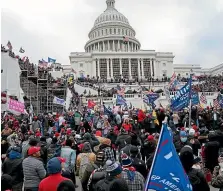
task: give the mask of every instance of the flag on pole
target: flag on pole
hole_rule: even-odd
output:
[[[123,36],[123,43],[126,44],[128,43],[129,39],[127,36]]]
[[[124,96],[125,92],[125,88],[123,87],[119,87],[121,86],[117,85],[116,90],[117,90],[117,94],[123,96]]]
[[[190,101],[191,95],[191,87],[192,79],[190,78],[187,83],[187,84],[184,85],[181,89],[177,91],[175,95],[172,99],[171,104],[171,106],[170,106],[173,111],[177,111],[181,110],[186,107],[188,107]]]
[[[38,66],[42,68],[47,68],[48,67],[48,63],[46,62],[42,59],[43,60],[39,60]]]
[[[173,138],[171,133],[168,129],[167,124],[163,124],[159,140],[153,160],[152,166],[150,170],[149,175],[146,182],[145,191],[150,190],[148,189],[163,191],[171,190],[192,191],[192,185],[191,185],[187,175],[184,170],[180,160],[173,143]],[[165,164],[165,168],[161,167]]]
[[[21,53],[25,53],[25,51],[21,46],[19,52]]]
[[[96,103],[94,101],[90,100],[88,100],[88,108],[94,108],[95,105],[96,107]]]
[[[217,98],[215,99],[213,99],[213,107],[217,109],[220,109],[221,107]]]
[[[177,78],[175,71],[171,78],[168,86],[170,88],[174,88],[175,89],[179,83],[179,80],[178,82]]]
[[[126,105],[126,101],[121,95],[117,95],[116,102],[117,105]]]
[[[55,59],[48,57],[48,63],[56,63],[56,59]]]
[[[10,41],[8,41],[7,46],[11,52],[12,49],[12,45]]]
[[[53,103],[56,104],[65,106],[65,100],[63,99],[57,98],[59,97],[54,96]]]
[[[207,100],[206,95],[202,92],[201,96],[200,97],[200,102],[204,104],[207,104]]]

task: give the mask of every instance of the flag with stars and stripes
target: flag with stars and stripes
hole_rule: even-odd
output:
[[[217,109],[220,109],[221,107],[219,103],[218,99],[213,99],[213,107]]]
[[[200,97],[200,102],[204,104],[208,104],[207,103],[206,95],[202,92],[201,96]]]

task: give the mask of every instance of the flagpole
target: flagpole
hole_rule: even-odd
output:
[[[151,168],[150,168],[146,183],[146,184],[144,185],[148,185],[151,178],[152,173],[155,162],[156,156],[158,153],[158,148],[159,150],[158,145],[159,147],[161,139],[163,132],[164,128],[164,124],[167,124],[167,119],[168,119],[166,116],[163,122],[162,127],[159,137],[159,138],[155,152],[152,163]],[[147,187],[145,186],[144,191],[147,191]]]
[[[190,75],[190,80],[189,78],[190,82],[190,86],[189,101],[189,122],[188,127],[190,130],[191,126],[191,113],[192,101],[191,97],[192,93],[192,70],[191,68]]]

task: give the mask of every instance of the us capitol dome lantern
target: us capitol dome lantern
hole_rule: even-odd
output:
[[[121,78],[130,79],[144,79],[161,77],[166,76],[171,76],[173,72],[173,54],[168,52],[156,52],[153,50],[140,50],[141,45],[139,41],[135,38],[136,32],[130,25],[128,19],[115,8],[115,0],[106,0],[107,8],[95,21],[93,28],[90,31],[88,35],[89,39],[85,46],[85,52],[71,52],[70,57],[71,66],[77,73],[77,77],[86,76],[109,80],[117,80]]]

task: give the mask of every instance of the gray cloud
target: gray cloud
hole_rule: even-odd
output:
[[[174,51],[175,57],[174,64],[200,64],[204,67],[208,67],[217,65],[223,62],[223,5],[222,0],[190,0],[184,1],[172,0],[168,1],[164,0],[141,0],[137,1],[133,0],[116,0],[116,8],[128,18],[131,25],[136,31],[136,36],[142,44],[142,49],[154,49],[158,51]],[[13,46],[17,51],[22,45],[31,59],[35,64],[40,59],[50,57],[56,58],[59,63],[66,64],[70,63],[68,57],[70,52],[75,51],[84,51],[84,46],[88,38],[88,33],[93,26],[95,20],[106,8],[105,0],[67,0],[66,2],[58,0],[50,0],[46,1],[42,0],[36,1],[23,0],[19,1],[13,0],[9,2],[4,2],[2,12],[2,33],[1,38],[4,45],[9,39]]]

